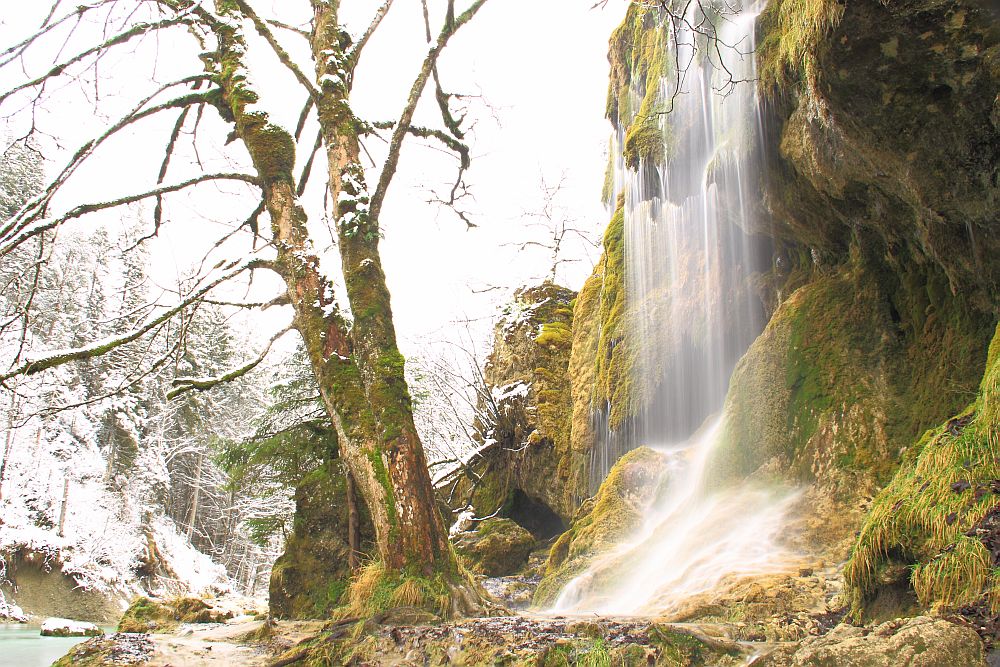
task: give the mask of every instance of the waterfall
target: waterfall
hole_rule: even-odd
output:
[[[755,86],[753,27],[760,7],[749,7],[730,16],[710,16],[718,26],[719,51],[691,31],[704,17],[694,5],[685,22],[677,22],[676,62],[688,65],[680,93],[674,96],[675,80],[660,81],[661,106],[671,109],[658,117],[667,151],[664,167],[642,161],[636,170],[626,168],[619,156],[615,186],[624,197],[626,286],[630,341],[637,353],[633,381],[644,401],[642,411],[617,433],[605,431],[591,458],[592,483],[596,486],[621,454],[643,444],[669,457],[659,499],[649,508],[644,524],[631,539],[599,558],[564,588],[554,608],[559,612],[658,613],[670,610],[690,596],[710,589],[726,578],[788,566],[775,543],[786,509],[795,497],[747,485],[716,491],[706,488],[704,479],[719,433],[719,416],[734,366],[760,332],[764,322],[762,302],[753,285],[754,278],[769,268],[770,250],[749,233],[756,228],[755,211],[760,201],[758,172],[762,135]]]

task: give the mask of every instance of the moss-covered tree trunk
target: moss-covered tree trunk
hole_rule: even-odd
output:
[[[217,71],[224,94],[223,112],[235,123],[237,137],[246,145],[260,178],[277,254],[273,268],[281,275],[325,405],[339,434],[340,452],[372,516],[379,556],[387,570],[423,576],[443,574],[452,589],[462,589],[460,611],[479,600],[469,592],[449,545],[446,528],[435,507],[435,500],[423,449],[415,427],[404,371],[404,360],[397,347],[388,291],[380,260],[378,221],[368,214],[368,195],[359,158],[358,123],[348,105],[350,57],[336,18],[337,2],[316,2],[314,48],[320,92],[316,97],[327,152],[332,197],[336,204],[338,239],[352,322],[338,312],[332,284],[322,275],[308,232],[306,215],[298,201],[294,176],[295,142],[288,132],[270,123],[266,114],[249,108],[257,100],[241,75],[245,45],[238,29],[229,24],[217,25],[221,46]]]
[[[404,374],[404,360],[398,349],[392,317],[390,299],[378,249],[380,234],[378,220],[371,217],[358,137],[358,124],[347,103],[352,66],[336,14],[337,3],[314,2],[315,14],[313,44],[317,80],[321,87],[319,117],[327,154],[331,195],[334,204],[342,269],[353,316],[350,356],[359,370],[360,386],[372,414],[369,427],[346,435],[349,445],[342,449],[364,497],[386,511],[376,525],[379,550],[386,566],[393,569],[416,569],[426,574],[453,565],[446,532],[435,506],[434,495],[421,442],[414,424],[410,398]],[[331,401],[338,401],[337,387],[330,387]]]

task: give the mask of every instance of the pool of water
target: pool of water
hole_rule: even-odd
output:
[[[40,626],[32,624],[16,624],[0,623],[0,667],[47,667],[64,655],[76,644],[87,639],[86,637],[73,637],[61,638],[40,636]],[[105,632],[114,629],[105,627]]]

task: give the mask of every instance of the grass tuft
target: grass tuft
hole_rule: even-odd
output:
[[[1000,401],[1000,329],[991,346],[987,366],[978,397],[965,411],[925,434],[888,485],[874,501],[844,570],[848,597],[854,618],[861,620],[866,603],[874,597],[880,587],[880,574],[893,558],[901,557],[913,565],[909,581],[920,604],[938,613],[984,600],[994,612],[1000,611],[998,567],[977,531],[985,516],[1000,505],[994,484],[1000,477],[1000,423],[997,406]]]

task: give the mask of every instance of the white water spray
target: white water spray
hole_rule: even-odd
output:
[[[718,24],[718,51],[691,30],[705,18],[694,5],[686,23],[677,23],[677,63],[689,63],[681,93],[673,96],[672,81],[660,82],[664,105],[674,108],[660,120],[668,150],[667,168],[642,163],[636,172],[617,165],[617,186],[624,195],[628,310],[637,357],[635,382],[640,394],[650,397],[644,410],[627,429],[627,437],[607,437],[595,450],[591,470],[601,479],[620,454],[639,445],[651,445],[668,457],[661,498],[651,506],[637,534],[597,559],[562,591],[553,610],[562,613],[649,614],[670,613],[692,597],[741,576],[786,570],[795,560],[777,546],[787,510],[796,496],[747,484],[712,490],[704,483],[720,431],[718,418],[734,365],[763,327],[762,304],[752,287],[754,275],[766,270],[769,253],[752,240],[755,207],[759,201],[756,162],[760,154],[761,130],[755,86],[753,27],[760,5],[732,15],[710,17]]]

